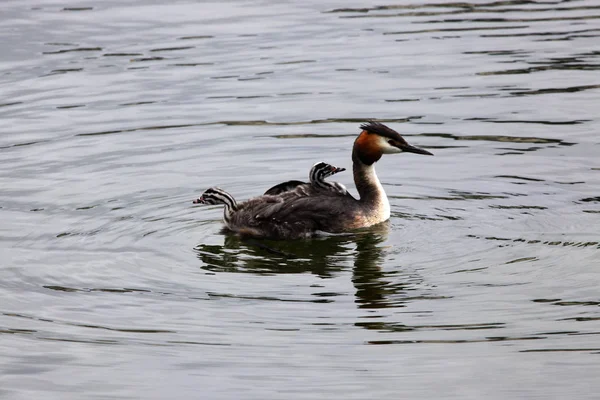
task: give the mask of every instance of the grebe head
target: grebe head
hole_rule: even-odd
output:
[[[217,187],[207,189],[198,199],[192,201],[195,204],[210,204],[208,205],[223,204],[228,205],[233,208],[235,208],[236,203],[234,198],[228,193],[222,189]]]
[[[353,152],[363,164],[371,165],[380,159],[383,154],[390,154],[406,152],[427,155],[434,155],[423,149],[408,144],[404,138],[399,133],[383,124],[376,122],[370,122],[359,126],[363,130],[356,140],[354,144]]]
[[[233,216],[239,209],[235,200],[232,195],[220,188],[216,187],[213,187],[208,189],[197,199],[192,202],[195,204],[207,204],[211,205],[220,204],[224,204],[224,221],[227,227],[229,225]]]
[[[337,173],[345,171],[345,168],[340,167],[336,167],[327,163],[323,162],[319,162],[314,164],[310,171],[309,176],[310,181],[314,183],[314,182],[318,182],[322,181],[326,178]]]

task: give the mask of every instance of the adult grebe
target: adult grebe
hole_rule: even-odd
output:
[[[390,216],[390,205],[384,190],[375,172],[374,164],[385,154],[408,152],[432,156],[430,152],[410,145],[395,131],[381,123],[370,122],[360,126],[362,131],[354,142],[352,154],[354,179],[360,198],[356,199],[347,192],[343,194],[308,184],[300,184],[294,189],[275,195],[265,195],[254,198],[238,205],[232,197],[222,190],[209,189],[195,203],[215,204],[216,199],[225,204],[225,219],[226,227],[235,233],[246,236],[280,239],[308,238],[321,232],[338,233],[370,226],[387,220]]]

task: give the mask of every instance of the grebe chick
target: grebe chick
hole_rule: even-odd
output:
[[[275,195],[263,195],[238,204],[230,196],[224,196],[221,191],[218,195],[206,197],[228,203],[225,210],[227,228],[237,234],[276,239],[291,239],[312,237],[321,232],[340,233],[371,226],[387,220],[390,216],[390,205],[386,194],[375,172],[374,164],[385,154],[408,152],[426,155],[433,155],[428,151],[409,145],[399,133],[380,123],[371,122],[361,125],[362,131],[354,142],[352,153],[354,182],[360,197],[357,199],[348,193],[342,194],[335,191],[320,189],[307,184],[301,184],[294,189]],[[197,202],[205,202],[204,195]]]
[[[233,196],[224,190],[218,187],[213,187],[208,189],[197,199],[192,202],[195,204],[210,204],[208,205],[225,204],[224,213],[224,220],[227,225],[231,219],[232,214],[238,210],[238,206],[236,201]]]
[[[348,191],[343,184],[336,182],[326,182],[325,179],[326,178],[337,173],[345,171],[347,169],[340,167],[336,167],[330,164],[323,162],[319,162],[314,164],[309,172],[309,178],[310,184],[314,187],[323,189],[336,191],[343,195]],[[290,180],[274,186],[267,190],[264,194],[267,195],[277,195],[295,189],[301,185],[306,185],[306,183],[298,180]]]
[[[323,162],[319,162],[314,164],[309,173],[310,182],[313,187],[317,187],[326,190],[331,190],[340,194],[345,194],[347,191],[346,187],[342,184],[337,182],[326,182],[325,178],[346,170],[345,168],[340,167],[336,167],[330,164]]]

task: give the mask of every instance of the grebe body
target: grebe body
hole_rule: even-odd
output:
[[[354,142],[352,154],[354,179],[360,198],[356,199],[346,191],[333,190],[329,187],[324,188],[319,185],[301,183],[289,190],[276,194],[266,194],[238,204],[233,197],[221,189],[213,188],[206,191],[195,203],[214,204],[221,203],[225,204],[224,220],[227,229],[240,235],[278,239],[291,239],[312,237],[321,232],[339,233],[370,226],[387,220],[390,216],[390,207],[388,199],[375,171],[374,164],[385,154],[408,152],[427,155],[433,155],[427,151],[410,145],[395,131],[381,123],[372,122],[361,125],[362,131]]]

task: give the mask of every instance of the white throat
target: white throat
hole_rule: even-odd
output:
[[[391,211],[389,201],[387,196],[379,180],[374,167],[374,164],[364,167],[365,177],[366,181],[374,188],[377,195],[376,197],[377,201],[375,205],[377,209],[375,211],[379,218],[383,221],[389,219]]]

